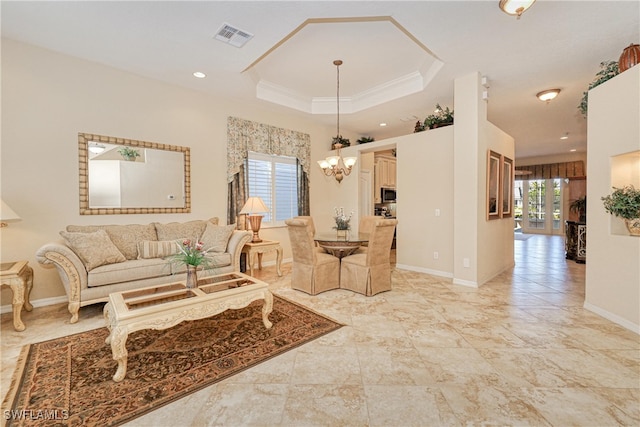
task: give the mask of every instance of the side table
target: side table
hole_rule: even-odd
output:
[[[27,311],[34,309],[29,300],[31,291],[33,286],[33,272],[32,268],[28,266],[28,261],[19,261],[17,262],[9,262],[0,264],[0,273],[1,285],[10,287],[12,291],[13,295],[12,305],[13,309],[13,317],[14,329],[17,331],[23,331],[26,327],[21,319],[21,311],[23,307]]]
[[[264,240],[260,242],[249,242],[245,244],[242,250],[242,253],[246,254],[250,275],[253,276],[254,272],[255,257],[257,254],[258,260],[258,269],[262,270],[262,255],[267,252],[276,251],[276,269],[278,276],[282,276],[281,265],[283,254],[283,249],[278,241]]]

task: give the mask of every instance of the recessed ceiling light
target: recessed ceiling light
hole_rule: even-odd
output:
[[[381,123],[378,125],[382,127],[387,126],[387,123],[383,123],[385,122]]]
[[[576,149],[571,149],[570,152],[575,152],[578,150]]]
[[[539,100],[548,102],[553,99],[559,94],[561,90],[559,89],[550,89],[537,93],[536,95]]]
[[[193,75],[197,78],[205,78],[206,76],[206,74],[202,72],[194,72]]]
[[[562,140],[564,140],[568,139],[568,131],[566,134],[559,138]]]

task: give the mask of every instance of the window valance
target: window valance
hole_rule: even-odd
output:
[[[228,117],[227,126],[227,154],[228,158],[227,171],[227,181],[231,184],[235,175],[239,173],[249,151],[267,154],[297,157],[304,172],[308,175],[310,171],[310,135],[308,134],[233,117]]]
[[[584,168],[584,163],[581,159],[580,161],[566,162],[545,164],[521,166],[515,166],[516,173],[515,180],[533,179],[543,179],[566,178],[583,178],[586,176],[586,172]],[[522,171],[519,175],[518,171]]]

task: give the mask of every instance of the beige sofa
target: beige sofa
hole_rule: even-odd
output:
[[[213,268],[200,274],[211,275],[240,270],[240,256],[243,245],[252,238],[252,232],[235,230],[235,225],[223,226],[218,225],[218,217],[207,220],[198,220],[181,223],[152,223],[148,224],[68,226],[60,233],[64,241],[46,244],[37,251],[36,258],[41,265],[57,269],[69,300],[68,309],[71,314],[71,323],[77,323],[80,307],[108,300],[109,293],[160,284],[176,280],[185,280],[187,267],[172,260],[171,256],[179,251],[177,243],[188,238],[202,240]]]

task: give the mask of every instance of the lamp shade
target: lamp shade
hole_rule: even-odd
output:
[[[269,211],[260,197],[249,197],[245,204],[240,212],[242,214],[248,214],[250,215],[256,213],[264,213]]]
[[[0,199],[0,221],[4,223],[5,222],[17,221],[21,219],[4,201]]]

